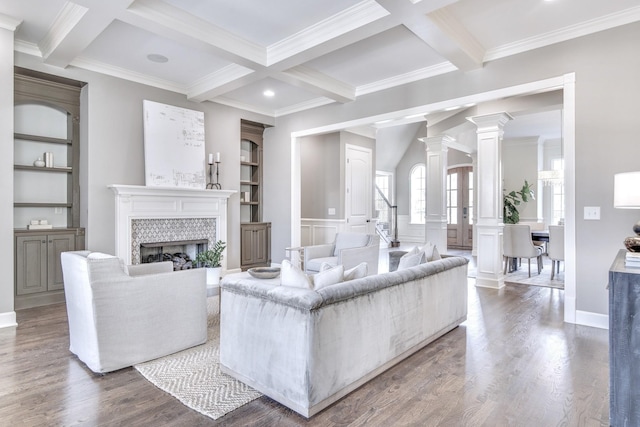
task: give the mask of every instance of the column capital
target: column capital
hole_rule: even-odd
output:
[[[498,112],[500,113],[495,113],[483,115],[467,117],[466,119],[476,125],[479,133],[492,131],[501,130],[508,121],[514,119],[509,113],[505,112]]]
[[[16,19],[10,16],[6,15],[0,13],[0,29],[5,29],[10,31],[15,32],[17,28],[23,21],[21,20]]]

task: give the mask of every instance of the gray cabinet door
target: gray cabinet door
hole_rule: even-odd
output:
[[[257,266],[267,266],[271,263],[270,250],[270,235],[271,223],[246,223],[241,225],[241,267],[244,269]]]
[[[60,234],[58,235],[48,235],[47,238],[48,269],[47,274],[47,290],[59,290],[64,288],[61,261],[61,257],[60,256],[62,252],[75,250],[75,234]]]
[[[47,290],[47,235],[34,235],[32,236],[21,236],[16,238],[16,295],[25,295],[39,292],[43,292]]]

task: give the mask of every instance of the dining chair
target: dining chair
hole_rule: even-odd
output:
[[[538,271],[540,275],[542,268],[542,260],[543,248],[533,244],[531,234],[531,230],[529,225],[517,224],[505,224],[503,232],[503,256],[505,263],[504,274],[506,274],[508,265],[511,259],[519,259],[526,258],[528,261],[528,276],[531,277],[531,258],[535,258],[537,263]]]
[[[560,262],[564,260],[564,226],[551,226],[550,224],[549,229],[548,255],[552,262],[551,280],[553,280],[556,272],[559,274],[560,268]]]

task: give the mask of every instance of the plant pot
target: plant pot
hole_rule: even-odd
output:
[[[219,285],[222,269],[222,267],[206,267],[206,283],[208,286],[215,285]]]

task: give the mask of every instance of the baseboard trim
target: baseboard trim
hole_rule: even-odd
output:
[[[576,324],[586,326],[603,329],[609,329],[609,316],[607,315],[584,311],[576,310]]]
[[[0,328],[14,327],[17,326],[16,318],[16,314],[14,310],[10,312],[0,313]]]

